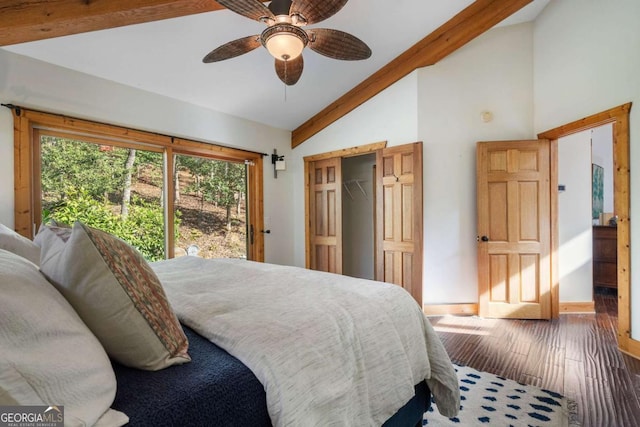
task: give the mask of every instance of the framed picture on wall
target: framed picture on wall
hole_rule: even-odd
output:
[[[604,191],[604,186],[603,179],[604,171],[603,167],[596,164],[592,164],[592,219],[599,219],[600,215],[603,211]]]

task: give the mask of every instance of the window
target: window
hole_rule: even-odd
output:
[[[246,186],[247,164],[183,155],[175,155],[173,176],[174,188],[174,211],[180,222],[180,230],[176,235],[175,251],[182,251],[186,254],[196,254],[205,258],[246,258],[247,238],[246,195]]]
[[[78,220],[116,235],[136,247],[149,261],[190,254],[206,257],[236,257],[264,261],[263,235],[252,235],[251,230],[263,228],[262,207],[262,154],[229,148],[38,112],[21,109],[14,112],[15,128],[16,230],[32,238],[40,224],[50,218],[68,223]]]

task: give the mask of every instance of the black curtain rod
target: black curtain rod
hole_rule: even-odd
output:
[[[0,107],[1,106],[14,110],[17,116],[20,116],[25,108],[11,104],[0,103]],[[266,157],[270,154],[239,148],[233,147],[229,147],[225,146],[225,148],[231,148],[253,154],[257,154]],[[166,137],[171,138],[172,144],[176,137],[154,132],[142,131]],[[70,117],[65,115],[56,113],[51,113],[38,110],[32,110],[32,111],[55,115],[62,117]],[[96,122],[91,120],[87,120],[95,123],[102,123],[100,122]],[[198,143],[203,141],[199,141],[191,140]]]
[[[2,103],[1,106],[8,108],[12,110],[15,110],[17,116],[20,116],[21,114],[21,107],[16,106],[12,104],[6,104]]]

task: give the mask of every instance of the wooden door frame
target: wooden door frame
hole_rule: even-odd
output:
[[[550,140],[552,145],[551,164],[551,188],[557,188],[558,182],[558,154],[557,149],[558,139],[586,130],[612,123],[613,142],[614,182],[614,211],[618,217],[617,236],[618,262],[618,343],[620,350],[640,358],[640,341],[631,339],[631,332],[630,279],[631,275],[630,246],[630,143],[629,117],[632,103],[627,103],[613,108],[538,134],[538,138]],[[557,254],[559,249],[558,218],[558,196],[557,191],[552,194],[551,206],[552,256],[552,317],[559,317],[559,295],[558,258]]]

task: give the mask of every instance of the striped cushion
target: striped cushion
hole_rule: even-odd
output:
[[[147,370],[156,370],[190,361],[187,339],[167,299],[163,288],[157,277],[140,253],[123,241],[107,233],[76,222],[73,227],[71,235],[63,250],[42,261],[41,270],[67,299],[100,341],[109,355],[124,365]]]

